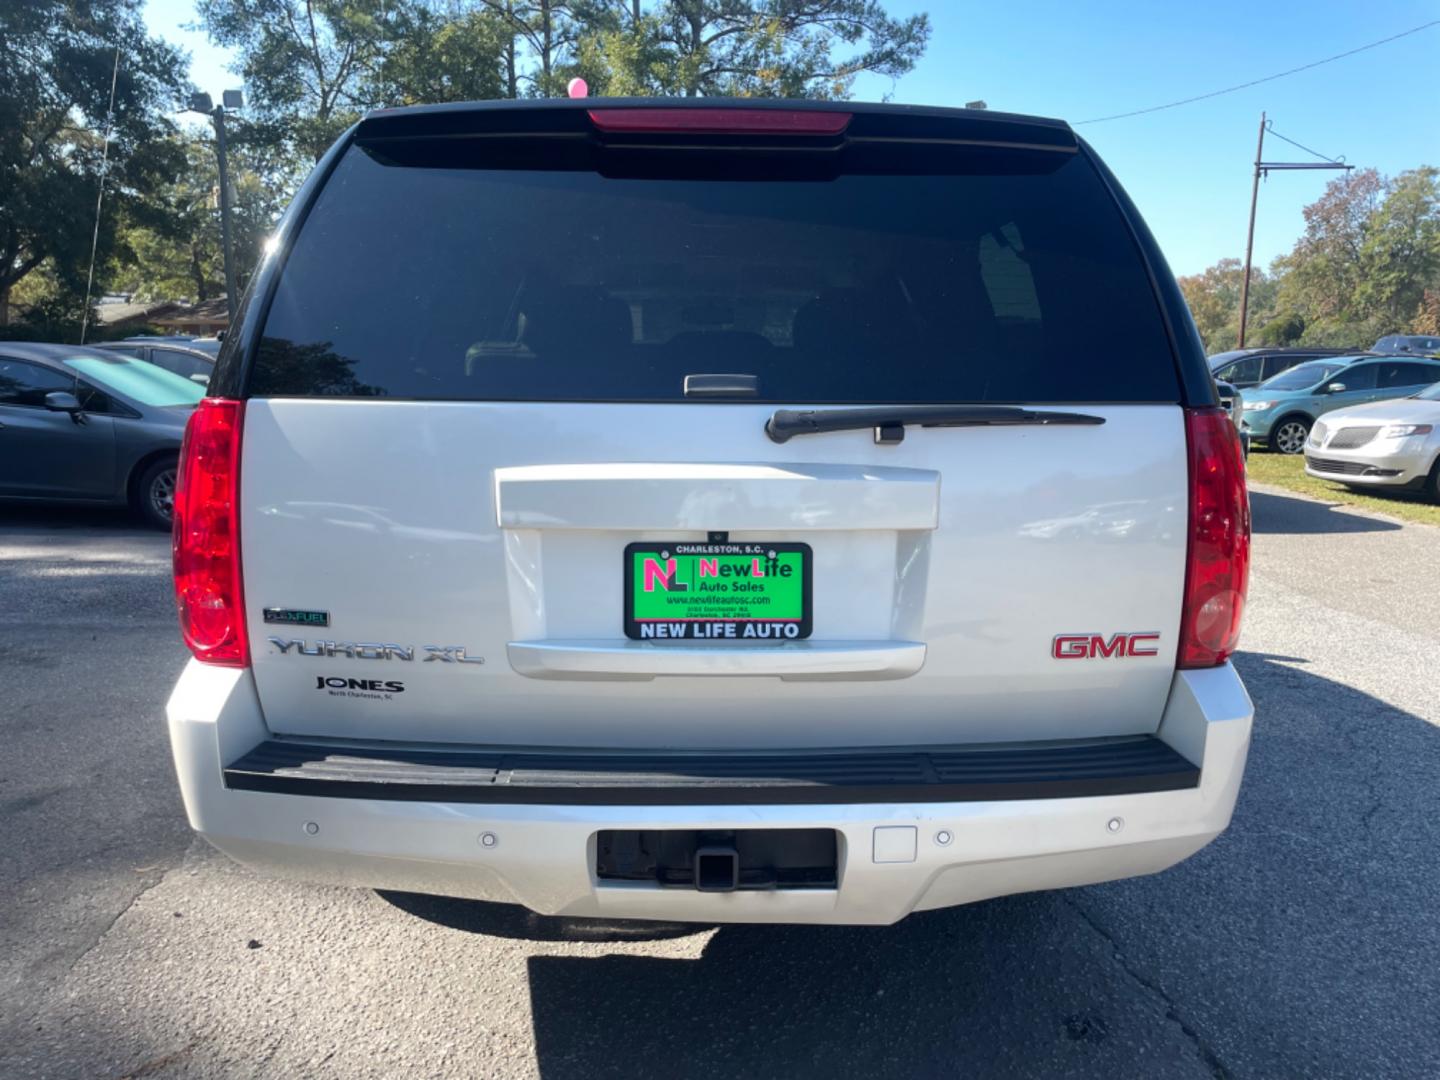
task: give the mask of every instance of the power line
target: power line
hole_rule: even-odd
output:
[[[1282,78],[1327,64],[1380,46],[1440,25],[1440,18],[1385,38],[1325,58],[1274,74],[1211,92],[1157,106],[1075,122],[1077,124],[1090,124],[1137,116],[1170,109],[1220,96]]]

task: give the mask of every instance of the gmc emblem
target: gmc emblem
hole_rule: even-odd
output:
[[[1152,657],[1157,655],[1158,633],[1116,633],[1108,639],[1098,634],[1058,635],[1052,641],[1052,656],[1057,659]]]

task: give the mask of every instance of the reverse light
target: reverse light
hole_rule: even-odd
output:
[[[248,634],[245,628],[238,528],[239,457],[244,404],[235,400],[207,398],[199,403],[189,420],[182,445],[174,505],[173,544],[175,594],[182,635],[193,655],[201,662],[241,668],[249,664]]]
[[[601,108],[588,110],[591,121],[601,131],[620,133],[752,134],[797,135],[838,135],[846,129],[853,115],[848,112],[731,108]]]
[[[1413,424],[1411,425],[1393,425],[1385,428],[1380,437],[1385,438],[1401,438],[1413,435],[1422,435],[1431,434],[1434,425],[1428,424]]]
[[[1247,593],[1251,535],[1250,512],[1243,457],[1238,434],[1226,413],[1217,408],[1187,409],[1185,416],[1189,465],[1189,511],[1186,571],[1177,664],[1178,668],[1206,668],[1224,663],[1237,646]]]

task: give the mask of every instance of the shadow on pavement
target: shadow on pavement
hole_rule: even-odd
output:
[[[1110,948],[1089,930],[1063,896],[1050,894],[1009,899],[914,916],[892,927],[739,926],[720,928],[697,961],[613,955],[594,959],[539,954],[527,960],[537,1059],[542,1077],[623,1075],[706,1077],[760,1076],[1124,1075],[1138,1032],[1163,1023],[1153,1002],[1135,996],[1123,970],[1107,963]],[[1161,1031],[1159,1059],[1183,1069],[1174,1052],[1189,1053],[1177,1031],[1170,1040]]]
[[[0,528],[9,527],[46,531],[85,528],[116,528],[144,532],[158,532],[143,525],[128,507],[45,503],[0,500]]]
[[[537,1060],[544,1077],[798,1075],[1436,1075],[1440,1068],[1439,922],[1432,913],[1440,887],[1440,740],[1431,724],[1365,694],[1305,671],[1300,658],[1242,654],[1236,659],[1256,702],[1258,717],[1246,782],[1231,830],[1195,858],[1161,875],[1057,893],[1020,896],[911,917],[892,927],[721,926],[695,961],[628,954],[588,958],[540,949],[527,960]],[[493,906],[390,898],[410,912],[476,932],[574,941],[557,923]]]
[[[1400,524],[1365,515],[1342,512],[1340,503],[1326,504],[1308,499],[1255,491],[1250,492],[1253,532],[1269,534],[1314,534],[1359,533],[1394,531],[1403,528]]]
[[[609,942],[663,940],[689,936],[709,928],[704,924],[658,922],[635,920],[613,920],[543,916],[516,905],[473,901],[400,892],[379,890],[377,895],[400,910],[446,928],[497,937],[550,942]]]

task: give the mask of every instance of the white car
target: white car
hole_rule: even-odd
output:
[[[282,223],[187,436],[176,515],[176,591],[190,661],[167,706],[175,762],[191,824],[217,847],[259,870],[319,881],[520,903],[542,914],[705,921],[891,924],[912,911],[1159,871],[1195,853],[1228,826],[1247,755],[1253,709],[1232,663],[1247,591],[1249,512],[1240,449],[1178,289],[1137,212],[1091,149],[1063,123],[984,112],[827,102],[619,100],[451,105],[379,112],[358,123],[323,159]]]
[[[1313,426],[1305,448],[1305,471],[1312,476],[1341,483],[1356,489],[1374,487],[1420,491],[1431,501],[1440,503],[1440,382],[1412,396],[1346,408],[1327,413]]]

